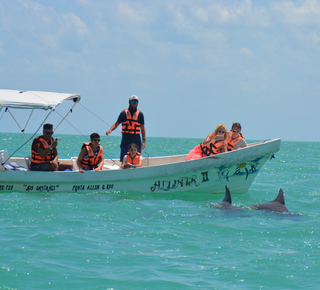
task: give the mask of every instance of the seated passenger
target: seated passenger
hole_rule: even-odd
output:
[[[217,154],[222,153],[227,151],[227,143],[226,138],[227,140],[228,134],[226,128],[224,124],[219,124],[216,128],[214,132],[210,133],[204,141],[200,144],[196,146],[191,150],[187,156],[186,160],[190,160],[197,159],[208,156],[211,156]]]
[[[141,153],[138,152],[138,146],[135,144],[130,144],[129,147],[129,152],[126,153],[128,154],[124,156],[123,161],[121,167],[122,168],[124,169],[131,168],[141,167],[143,158],[142,159]]]
[[[83,144],[79,155],[77,161],[77,163],[79,167],[79,171],[83,173],[85,171],[90,170],[99,171],[97,170],[102,170],[104,163],[104,152],[102,147],[100,144],[100,135],[97,133],[91,133],[90,138],[91,142],[88,142]]]
[[[245,147],[247,147],[247,144],[243,135],[241,132],[241,127],[240,123],[233,123],[231,131],[229,133],[228,140],[227,138],[228,146],[227,144],[228,151],[230,151]]]
[[[58,146],[58,141],[53,139],[52,136],[54,134],[53,129],[53,124],[43,124],[43,135],[36,137],[33,141],[31,148],[31,164],[30,169],[33,171],[57,171],[72,170],[73,167],[72,164],[60,162],[58,162],[58,152],[56,147]]]

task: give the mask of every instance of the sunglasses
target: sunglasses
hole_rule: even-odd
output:
[[[224,134],[226,132],[224,131],[218,131],[218,133],[220,133]]]
[[[55,133],[53,132],[46,132],[47,135],[51,135]]]
[[[100,142],[102,140],[100,139],[93,139],[94,142],[98,142],[96,141]]]
[[[138,104],[138,101],[131,101],[131,104]]]
[[[231,130],[235,133],[240,133],[240,131],[235,130]]]

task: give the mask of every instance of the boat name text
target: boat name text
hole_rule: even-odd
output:
[[[208,174],[207,170],[206,172],[201,172],[202,178],[201,182],[200,181],[199,183],[197,180],[197,175],[192,175],[191,177],[189,176],[171,180],[162,180],[156,181],[152,187],[149,189],[153,192],[157,190],[169,191],[173,189],[175,189],[179,187],[188,187],[193,185],[194,186],[199,186],[202,181],[203,182],[209,181]]]

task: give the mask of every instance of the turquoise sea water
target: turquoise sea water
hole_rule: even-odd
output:
[[[320,257],[320,142],[282,142],[281,148],[273,160],[267,162],[246,194],[233,194],[233,204],[242,207],[257,203],[270,201],[275,198],[280,188],[284,189],[287,209],[301,215],[290,215],[244,210],[240,212],[229,212],[209,207],[210,203],[223,200],[224,194],[193,196],[186,193],[160,196],[137,194],[94,192],[86,194],[68,193],[53,194],[1,193],[0,228],[0,289],[236,289],[319,289]],[[174,138],[148,138],[146,152],[152,156],[186,153],[202,140]],[[78,155],[82,142],[88,141],[82,136],[72,136],[62,135],[59,145],[59,156],[64,158]],[[11,154],[23,141],[23,135],[0,133],[0,149],[7,149]],[[118,158],[120,138],[103,136],[101,142],[109,158]],[[14,156],[25,156],[31,154],[27,145]]]

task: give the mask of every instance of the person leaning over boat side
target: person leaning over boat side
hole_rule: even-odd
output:
[[[141,153],[138,152],[138,146],[135,144],[130,144],[129,147],[129,152],[124,156],[123,161],[121,167],[123,169],[140,167],[142,166],[142,161],[143,159]]]
[[[247,144],[243,135],[241,132],[241,127],[240,123],[233,123],[231,130],[228,135],[229,135],[227,140],[228,144],[227,147],[228,151],[230,151],[245,147],[247,147]]]
[[[63,171],[67,169],[72,170],[73,167],[72,164],[60,162],[58,162],[58,153],[57,149],[58,141],[52,138],[53,132],[53,124],[43,124],[43,135],[36,137],[33,141],[31,148],[31,154],[32,152],[31,161],[31,167],[30,165],[32,171]]]
[[[100,142],[100,135],[97,133],[91,133],[90,138],[91,142],[84,143],[81,148],[77,161],[77,163],[79,167],[79,171],[83,173],[84,171],[89,170],[93,170],[95,171],[102,170],[104,163],[104,151],[102,147],[99,142]]]
[[[122,123],[122,138],[120,146],[121,149],[120,154],[120,162],[122,162],[124,155],[126,155],[129,145],[133,143],[137,144],[139,154],[145,148],[146,136],[146,132],[144,124],[144,116],[142,112],[137,109],[139,101],[138,96],[132,95],[129,99],[129,108],[122,111],[119,115],[117,120],[106,133],[107,136],[113,131]],[[141,140],[140,133],[142,136],[142,144]]]
[[[202,143],[194,147],[188,154],[186,160],[191,160],[198,159],[204,157],[211,156],[217,154],[222,153],[227,151],[227,143],[226,139],[228,138],[228,133],[224,124],[219,124],[216,128],[214,132],[210,133]]]

